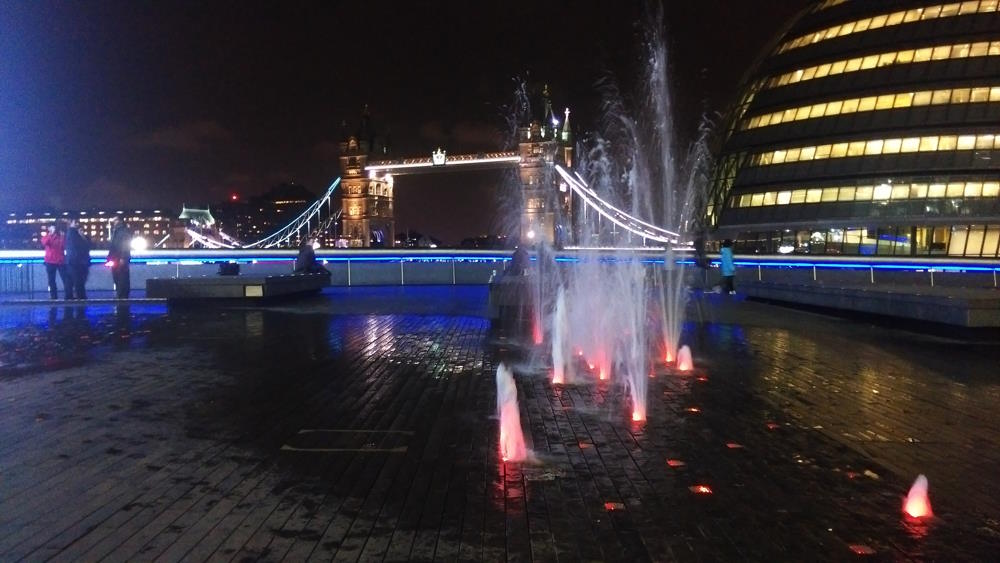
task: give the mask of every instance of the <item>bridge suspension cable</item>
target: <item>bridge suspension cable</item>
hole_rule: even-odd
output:
[[[556,170],[577,196],[589,207],[614,224],[642,238],[670,244],[677,243],[680,237],[679,233],[667,230],[632,216],[599,197],[596,192],[589,188],[579,175],[575,178],[560,165],[555,165]]]
[[[256,242],[244,245],[243,248],[273,248],[281,246],[287,246],[290,239],[294,236],[301,238],[301,231],[305,229],[306,235],[314,229],[329,227],[331,220],[336,220],[330,206],[332,194],[340,184],[341,178],[337,177],[323,195],[308,207],[297,217],[276,232]],[[327,205],[327,216],[325,221],[322,217],[323,205]],[[339,217],[339,209],[335,217]]]

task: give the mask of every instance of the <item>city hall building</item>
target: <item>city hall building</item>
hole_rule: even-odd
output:
[[[1000,234],[1000,14],[997,0],[952,2],[881,0],[825,0],[801,12],[773,42],[744,79],[737,101],[725,124],[727,128],[713,181],[709,220],[714,229],[713,240],[734,239],[737,253],[782,253],[903,256],[997,257]]]

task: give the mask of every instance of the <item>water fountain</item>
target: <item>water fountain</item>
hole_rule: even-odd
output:
[[[578,251],[579,261],[562,269],[550,268],[550,285],[539,280],[538,311],[548,311],[549,342],[553,364],[553,384],[568,383],[573,350],[580,350],[584,360],[599,379],[611,378],[626,389],[633,421],[645,421],[648,378],[654,350],[670,361],[680,357],[679,345],[687,296],[684,268],[675,263],[674,248],[669,243],[664,251],[665,265],[650,276],[650,269],[633,250],[618,250],[613,253]],[[600,133],[589,140],[581,154],[578,167],[584,182],[603,200],[636,217],[681,234],[677,244],[694,237],[710,168],[706,139],[708,128],[702,127],[699,141],[680,165],[675,164],[670,95],[666,83],[667,57],[659,14],[646,36],[648,53],[642,102],[635,112],[627,110],[623,98],[613,86],[605,86],[605,113]],[[577,234],[582,245],[638,246],[643,243],[636,234],[610,233],[597,213],[578,212]],[[535,271],[541,277],[545,276],[546,252],[540,252]],[[690,350],[686,350],[680,369],[692,369]]]
[[[557,291],[556,303],[552,318],[552,359],[553,369],[552,384],[562,384],[573,380],[572,366],[570,362],[572,358],[567,337],[568,327],[565,297],[565,290],[561,285]]]
[[[500,421],[500,447],[502,460],[506,462],[514,462],[523,461],[528,457],[521,426],[516,384],[513,375],[513,371],[502,362],[498,367],[496,376],[497,390],[497,398],[496,411]]]
[[[926,477],[921,474],[917,478],[909,491],[904,503],[903,509],[905,514],[913,518],[926,518],[933,517],[933,513],[928,493],[928,481]]]
[[[693,361],[690,349],[686,344],[680,348],[677,354],[677,363],[676,361],[677,370],[683,372],[691,371],[693,368]]]

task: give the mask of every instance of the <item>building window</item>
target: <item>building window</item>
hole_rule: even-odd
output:
[[[944,60],[986,56],[995,56],[1000,54],[1000,41],[941,45],[924,48],[894,51],[822,64],[830,64],[829,75],[856,72],[882,66],[918,63],[933,60]],[[818,78],[817,73],[821,65],[816,65],[773,76],[764,82],[763,87],[773,88]]]

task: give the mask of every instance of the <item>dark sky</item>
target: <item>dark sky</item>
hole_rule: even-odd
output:
[[[283,181],[295,181],[318,193],[338,174],[335,144],[343,138],[345,119],[353,129],[365,103],[379,125],[390,130],[394,156],[424,155],[440,145],[452,153],[498,149],[516,75],[551,84],[556,107],[571,106],[577,132],[594,126],[599,97],[593,84],[611,72],[627,91],[635,86],[645,9],[641,2],[545,1],[327,2],[85,2],[0,0],[0,211],[52,206],[69,210],[94,206],[169,206],[220,201],[233,192],[254,196]],[[680,137],[687,136],[703,106],[721,110],[746,67],[784,22],[809,0],[669,1],[665,17]],[[458,176],[405,177],[397,183],[397,228],[413,228],[449,241],[489,230],[498,175],[468,173]]]

